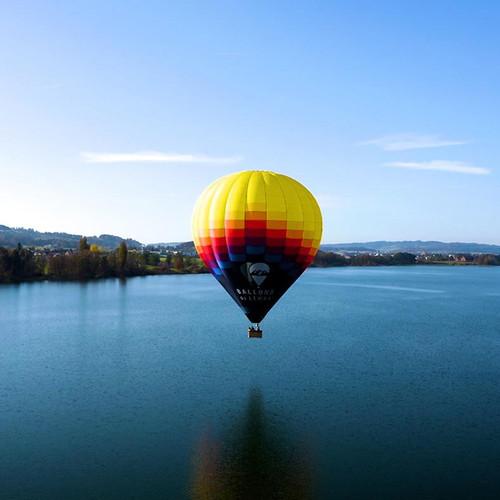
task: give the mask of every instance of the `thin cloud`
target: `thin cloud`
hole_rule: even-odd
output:
[[[82,152],[80,155],[83,162],[90,163],[191,163],[207,163],[229,164],[241,162],[241,157],[213,157],[205,155],[168,153],[153,151],[143,151],[132,153],[112,153],[106,152],[102,153],[94,152]]]
[[[385,151],[401,151],[417,149],[422,149],[435,148],[467,144],[470,141],[444,139],[438,136],[434,135],[402,134],[397,134],[393,135],[388,135],[362,142],[361,145],[374,145]]]
[[[347,198],[340,197],[325,193],[320,193],[315,196],[318,203],[322,209],[337,209],[347,204]]]
[[[491,169],[469,165],[463,162],[456,161],[436,160],[423,162],[396,162],[386,163],[385,166],[393,168],[436,171],[441,171],[473,175],[487,175],[491,173]]]

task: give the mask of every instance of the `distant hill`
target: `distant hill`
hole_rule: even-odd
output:
[[[146,245],[146,249],[151,250],[162,250],[182,252],[184,255],[195,256],[197,255],[194,245],[193,241],[189,241],[187,242],[171,242],[150,244]]]
[[[407,252],[417,254],[425,253],[448,254],[472,253],[475,254],[500,254],[500,245],[483,244],[475,243],[454,242],[450,243],[435,241],[388,241],[383,240],[361,243],[321,244],[322,251],[337,252],[346,252],[381,253],[392,254],[398,252]],[[194,245],[192,241],[182,243],[162,243],[151,245],[164,248],[173,248],[186,254],[190,255],[195,253]]]
[[[500,254],[500,245],[458,242],[423,241],[419,240],[411,241],[382,241],[377,241],[353,243],[325,244],[321,245],[321,250],[330,252],[373,253],[393,254],[397,252],[449,254],[469,253],[474,254]],[[39,232],[32,229],[18,228],[11,228],[0,224],[0,246],[13,247],[20,243],[24,246],[34,246],[54,248],[77,248],[81,236],[72,234],[55,232]],[[144,245],[135,239],[125,239],[115,235],[103,234],[99,236],[87,236],[88,242],[97,244],[107,249],[116,249],[123,240],[129,248],[140,248]],[[192,241],[182,242],[159,243],[147,245],[148,249],[161,248],[180,251],[186,255],[197,255]]]
[[[40,232],[32,229],[18,228],[11,228],[4,225],[0,225],[0,246],[7,247],[15,247],[19,242],[24,246],[73,249],[77,248],[81,235],[77,235],[59,232]],[[139,248],[142,246],[140,242],[132,239],[125,239],[113,235],[103,234],[99,236],[87,236],[88,242],[92,244],[94,243],[106,249],[116,249],[123,240],[129,248]]]
[[[321,244],[321,249],[325,251],[338,252],[351,252],[384,253],[407,252],[416,254],[425,253],[448,254],[467,253],[482,254],[486,253],[491,254],[500,254],[500,245],[474,243],[456,242],[424,241],[419,240],[413,241],[385,241],[384,240],[361,243]]]

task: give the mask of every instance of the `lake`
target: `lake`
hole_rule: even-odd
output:
[[[218,283],[209,275],[160,276],[82,283],[36,283],[0,286],[0,499],[252,499],[479,499],[500,498],[500,268],[411,266],[404,267],[312,269],[306,272],[263,321],[264,339],[247,339],[247,320]]]

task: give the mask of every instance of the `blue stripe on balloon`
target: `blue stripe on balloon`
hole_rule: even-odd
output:
[[[257,246],[247,245],[246,248],[246,253],[249,255],[260,255],[265,253],[265,246]]]
[[[265,257],[265,261],[268,262],[273,263],[277,263],[281,261],[282,259],[282,255],[272,254],[266,254]]]
[[[245,254],[234,254],[230,252],[229,253],[229,257],[232,262],[245,262],[247,259]]]

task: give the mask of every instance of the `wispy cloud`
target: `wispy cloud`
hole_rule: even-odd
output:
[[[347,198],[329,194],[327,193],[320,193],[314,196],[323,210],[328,209],[337,209],[346,205],[348,201]]]
[[[395,168],[421,170],[425,170],[442,171],[473,175],[487,175],[491,173],[491,169],[469,165],[463,162],[458,161],[434,160],[433,161],[421,162],[396,162],[386,163],[385,166]]]
[[[140,151],[142,152],[126,153],[94,152],[82,152],[80,155],[82,161],[89,163],[211,163],[226,164],[237,163],[241,161],[241,157],[213,157],[205,155],[168,153],[155,151]]]
[[[362,142],[361,145],[374,145],[385,151],[400,151],[416,149],[424,149],[467,144],[470,141],[444,139],[436,135],[402,134],[396,134],[392,135],[388,135]]]

